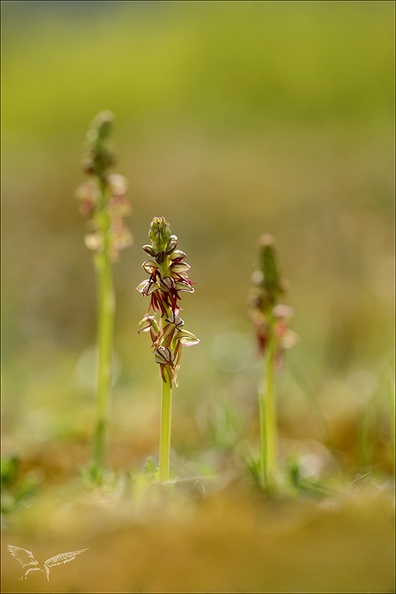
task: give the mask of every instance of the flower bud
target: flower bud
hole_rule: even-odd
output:
[[[194,289],[188,281],[181,280],[176,282],[175,283],[175,289],[178,291],[184,292],[188,292],[193,293],[194,291]]]
[[[178,328],[184,325],[184,321],[181,317],[177,315],[173,312],[171,312],[169,316],[166,318],[166,322],[167,322],[177,327]]]
[[[103,248],[103,239],[101,235],[97,232],[87,234],[84,239],[85,239],[85,244],[88,249],[92,251],[99,252],[101,252]]]
[[[293,310],[294,309],[289,306],[283,304],[279,304],[274,307],[272,311],[274,318],[281,319],[289,319],[293,316],[294,312]]]
[[[282,349],[289,349],[297,345],[300,341],[300,339],[297,333],[290,329],[286,328],[286,329],[280,338],[280,345]]]
[[[76,191],[76,197],[79,202],[79,210],[82,215],[87,217],[91,216],[95,209],[95,206],[99,198],[99,194],[97,186],[91,181],[86,181],[79,185]]]
[[[140,292],[142,295],[147,296],[159,289],[159,284],[156,282],[151,281],[153,280],[146,280],[142,282],[136,287],[136,291]]]
[[[161,289],[165,291],[165,292],[169,291],[173,288],[175,287],[175,283],[173,279],[171,277],[167,276],[162,279],[160,279],[160,285]]]
[[[198,344],[200,341],[194,334],[186,330],[179,330],[177,334],[177,338],[181,343],[184,346],[192,346]]]
[[[153,257],[156,255],[154,250],[151,245],[147,245],[149,244],[142,246],[142,249],[149,255]]]
[[[166,251],[169,242],[171,237],[171,230],[169,224],[164,217],[155,217],[152,222],[149,233],[149,237],[152,242],[152,246],[156,254],[162,251]]]
[[[104,110],[99,112],[92,122],[91,127],[88,133],[87,138],[89,142],[96,143],[102,141],[106,139],[111,135],[114,121],[114,116],[112,112],[108,110]]]
[[[121,197],[125,196],[128,188],[128,184],[127,179],[123,176],[119,174],[110,174],[107,178],[107,180],[111,194],[115,197]]]
[[[179,250],[174,250],[170,255],[170,260],[173,262],[181,262],[185,259],[187,255],[183,251]]]
[[[157,262],[153,260],[145,260],[147,261],[143,262],[142,267],[148,274],[153,274],[157,269],[158,271],[159,266]]]
[[[112,255],[113,259],[118,260],[118,252],[124,249],[133,244],[133,237],[130,231],[121,219],[117,224],[113,226],[112,231],[111,241]]]
[[[173,262],[170,266],[172,273],[178,273],[187,272],[191,267],[191,266],[184,262]]]
[[[155,321],[155,316],[146,316],[140,321],[139,326],[138,334],[142,333],[149,332],[153,324],[154,319]]]
[[[178,239],[177,236],[173,235],[171,235],[168,245],[167,250],[166,250],[168,255],[172,253],[176,248],[178,243]]]
[[[263,278],[262,284],[267,292],[268,299],[270,303],[275,304],[279,295],[282,291],[280,282],[281,280],[276,260],[275,247],[275,242],[273,236],[266,234],[260,238],[260,271],[262,272]]]

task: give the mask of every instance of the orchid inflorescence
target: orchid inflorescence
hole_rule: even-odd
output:
[[[250,314],[256,335],[259,356],[263,362],[263,370],[262,381],[258,391],[260,437],[260,453],[256,472],[259,483],[263,488],[267,488],[277,481],[279,472],[278,461],[278,441],[276,385],[276,369],[282,365],[284,350],[294,345],[297,341],[297,335],[288,328],[288,319],[293,315],[293,310],[289,307],[279,303],[280,297],[285,293],[288,283],[281,277],[277,263],[274,238],[270,235],[266,234],[260,237],[259,248],[259,268],[253,274],[252,279],[253,285],[249,297]]]
[[[179,315],[181,310],[180,303],[181,298],[180,293],[185,292],[193,293],[194,289],[187,273],[190,267],[185,261],[186,255],[183,251],[177,249],[178,238],[171,234],[170,224],[162,217],[155,217],[152,222],[149,233],[152,245],[144,245],[142,249],[151,257],[142,264],[143,269],[149,274],[149,278],[141,283],[136,289],[144,296],[150,297],[150,302],[146,314],[139,324],[139,333],[150,332],[155,361],[159,366],[163,382],[177,385],[177,374],[180,364],[182,346],[191,346],[199,343],[199,339],[193,334],[184,328],[184,321]],[[155,315],[150,315],[151,310]]]
[[[124,217],[131,213],[131,207],[127,196],[127,181],[125,177],[118,174],[110,173],[110,169],[115,163],[115,155],[109,141],[113,126],[113,114],[109,111],[102,111],[95,118],[87,135],[86,142],[87,146],[86,153],[82,163],[82,167],[88,179],[81,184],[77,190],[77,195],[80,213],[88,220],[87,227],[89,231],[85,237],[85,243],[87,248],[98,254],[108,250],[112,262],[118,260],[119,251],[132,244],[132,236],[124,221]]]
[[[293,347],[298,341],[297,335],[288,328],[288,320],[293,316],[293,309],[286,305],[278,303],[280,296],[284,294],[288,287],[288,282],[280,275],[276,259],[274,238],[270,234],[265,234],[260,237],[259,248],[259,269],[254,272],[252,276],[253,285],[249,297],[250,314],[254,327],[257,341],[259,357],[264,356],[270,338],[275,341],[276,349],[276,361],[279,366],[282,362],[284,350]]]
[[[114,118],[110,111],[101,111],[94,119],[86,137],[86,148],[81,167],[88,178],[79,187],[77,191],[80,212],[87,220],[88,232],[85,236],[85,244],[92,253],[95,267],[97,291],[97,410],[92,453],[93,457],[89,472],[92,478],[99,481],[103,479],[105,467],[105,447],[107,428],[108,404],[112,371],[114,318],[116,303],[112,272],[112,263],[118,259],[120,251],[132,243],[132,236],[124,221],[124,217],[129,214],[131,209],[126,195],[127,189],[127,180],[122,176],[110,172],[115,162],[114,152],[110,142]]]

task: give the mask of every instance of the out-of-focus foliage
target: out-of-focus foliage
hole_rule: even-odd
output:
[[[337,118],[362,121],[382,110],[390,112],[392,108],[392,7],[388,5],[340,3],[337,7],[317,1],[306,8],[302,3],[269,5],[265,3],[235,3],[226,7],[215,3],[204,6],[192,4],[99,2],[60,3],[52,2],[17,3],[6,2],[4,7],[5,35],[6,116],[11,125],[53,135],[55,129],[68,130],[80,121],[84,124],[94,110],[107,103],[122,121],[127,120],[134,125],[137,113],[159,110],[178,116],[180,110],[188,118],[230,128],[239,123],[245,126],[249,119],[283,118],[312,122]]]
[[[5,542],[29,549],[41,561],[59,552],[72,550],[76,547],[89,548],[85,555],[69,565],[51,568],[50,583],[46,583],[45,576],[33,575],[25,582],[17,582],[23,571],[15,559],[5,552],[2,563],[4,591],[19,592],[193,592],[213,591],[218,592],[338,592],[353,591],[392,592],[393,558],[392,500],[388,492],[374,487],[359,484],[345,492],[340,498],[320,504],[308,499],[297,501],[265,501],[237,487],[221,496],[210,495],[204,500],[191,489],[188,496],[180,484],[168,499],[164,493],[143,492],[131,506],[122,493],[112,497],[90,493],[78,496],[71,490],[69,501],[58,497],[59,492],[50,492],[33,507],[25,510],[13,519],[12,533],[7,529]]]

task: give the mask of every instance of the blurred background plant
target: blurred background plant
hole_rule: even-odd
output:
[[[109,111],[101,111],[94,119],[88,132],[86,140],[86,151],[82,163],[82,167],[87,179],[79,185],[76,195],[79,201],[79,212],[86,218],[88,232],[85,237],[85,245],[92,252],[96,276],[97,311],[96,346],[96,420],[92,443],[90,466],[90,472],[94,481],[101,482],[106,468],[106,446],[110,388],[113,370],[113,339],[114,317],[116,309],[116,297],[114,293],[112,264],[118,260],[120,251],[132,244],[132,236],[123,218],[130,214],[131,207],[127,196],[127,179],[119,174],[109,173],[115,164],[115,160],[110,140],[114,123],[114,115]]]
[[[245,300],[255,262],[257,237],[268,230],[282,247],[282,265],[293,287],[288,303],[296,311],[292,326],[301,339],[279,384],[280,447],[284,455],[303,456],[313,443],[329,445],[308,394],[313,393],[331,434],[331,446],[352,477],[369,469],[382,477],[392,471],[388,393],[392,386],[393,324],[393,5],[385,2],[301,3],[3,2],[3,427],[5,452],[41,457],[44,444],[66,444],[74,459],[58,458],[66,471],[83,461],[94,424],[95,354],[95,291],[90,256],[80,240],[84,227],[72,196],[81,179],[79,168],[82,134],[93,114],[105,108],[116,113],[118,166],[130,181],[129,194],[134,204],[133,233],[136,246],[146,243],[147,224],[158,211],[171,221],[192,264],[199,297],[189,311],[189,323],[201,338],[201,347],[185,353],[173,423],[173,455],[199,471],[228,465],[234,447],[243,437],[259,444],[256,410],[256,389],[260,371]],[[129,249],[113,271],[117,296],[110,462],[117,467],[142,467],[147,456],[156,452],[158,437],[157,377],[135,328],[142,305],[135,288],[141,279],[141,252]]]
[[[289,307],[279,302],[288,288],[288,281],[281,276],[276,253],[275,240],[270,234],[263,234],[260,238],[258,250],[258,267],[252,274],[252,286],[249,293],[249,310],[257,345],[258,355],[263,361],[262,377],[258,387],[258,412],[260,432],[260,451],[257,463],[250,467],[254,474],[257,469],[257,482],[264,488],[268,488],[279,479],[277,400],[277,373],[283,367],[285,350],[296,345],[299,337],[288,327],[288,319],[292,317],[294,311]]]

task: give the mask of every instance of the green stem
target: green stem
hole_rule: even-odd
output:
[[[385,379],[387,380],[386,390],[388,401],[390,417],[390,428],[391,446],[393,454],[393,469],[395,473],[395,468],[396,458],[394,454],[395,452],[395,443],[396,445],[395,435],[396,431],[395,430],[396,426],[395,415],[395,403],[394,382],[394,378],[392,378],[390,372]]]
[[[172,399],[172,389],[169,377],[167,382],[164,382],[161,378],[161,418],[160,439],[159,462],[159,481],[168,481],[170,472],[170,456],[171,434],[171,421]]]
[[[164,382],[161,377],[161,414],[160,437],[159,460],[159,481],[168,481],[170,476],[170,456],[171,434],[172,393],[172,386],[170,378],[167,377],[167,382]],[[160,268],[161,277],[163,278],[168,275],[169,263],[169,258],[166,256]],[[169,308],[166,308],[167,312],[161,317],[161,324],[163,328],[165,320],[169,315]],[[165,377],[168,374],[165,370]]]
[[[93,458],[97,472],[103,470],[105,463],[105,456],[108,404],[111,378],[113,330],[115,306],[112,272],[112,268],[109,250],[109,232],[108,225],[104,225],[103,233],[104,239],[104,250],[95,257],[95,265],[97,280],[98,302],[97,337],[98,364],[97,369],[97,414],[93,445]]]
[[[260,439],[260,455],[259,462],[260,480],[263,487],[267,484],[267,458],[266,435],[265,419],[264,408],[264,393],[262,389],[259,389],[259,417]]]
[[[263,388],[259,396],[260,432],[260,469],[263,486],[268,486],[269,482],[276,476],[278,465],[277,423],[275,381],[275,344],[271,332],[265,352],[263,375]]]

